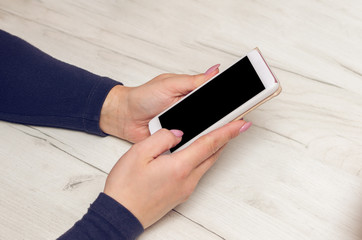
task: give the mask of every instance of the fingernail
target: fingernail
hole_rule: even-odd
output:
[[[220,64],[217,64],[208,69],[205,73],[205,75],[208,75],[215,71],[215,70],[219,68]]]
[[[240,133],[244,132],[250,128],[252,124],[251,122],[248,122],[246,123],[241,127],[239,131]]]
[[[180,130],[176,130],[172,129],[174,130],[169,130],[177,137],[182,137],[184,133]]]

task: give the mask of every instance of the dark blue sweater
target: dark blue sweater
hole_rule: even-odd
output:
[[[94,134],[104,136],[99,126],[100,112],[104,101],[111,88],[120,83],[108,78],[98,76],[84,70],[57,60],[48,55],[19,38],[0,30],[0,119],[11,122],[43,126],[57,127],[83,131]],[[126,208],[104,193],[100,193],[83,218],[58,239],[134,239],[143,232],[143,228],[139,221]]]

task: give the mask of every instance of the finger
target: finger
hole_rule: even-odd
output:
[[[212,67],[203,74],[193,75],[184,75],[186,74],[180,75],[167,75],[168,77],[167,78],[163,77],[162,80],[162,84],[167,87],[166,88],[174,93],[174,95],[179,96],[183,96],[187,94],[203,84],[204,83],[216,75],[219,71],[218,66],[219,68],[219,64]]]
[[[176,76],[179,74],[171,73],[164,73],[162,74],[161,74],[154,78],[153,81],[156,80],[160,80]]]
[[[219,69],[218,68],[212,71],[207,74],[206,73],[204,74],[193,75],[194,80],[193,78],[194,89],[191,90],[193,90],[200,86],[206,82],[219,73]]]
[[[151,160],[156,157],[167,151],[171,148],[175,146],[180,142],[182,138],[183,132],[179,130],[173,130],[161,129],[149,137],[133,146],[134,150],[145,157],[147,159],[151,158]]]
[[[205,82],[209,80],[213,77],[219,73],[219,68],[220,64],[216,64],[208,69],[204,74],[193,75],[194,89],[191,90],[193,90],[198,87],[205,83]]]
[[[174,153],[175,157],[181,159],[192,169],[196,168],[199,165],[206,159],[214,154],[223,146],[229,141],[239,135],[240,131],[242,130],[244,125],[246,126],[250,124],[242,120],[231,122],[222,127],[211,132],[203,136],[198,139],[188,147],[178,152]]]
[[[213,66],[208,69],[205,73],[205,75],[211,75],[215,73],[217,69],[218,71],[220,64],[217,64]]]

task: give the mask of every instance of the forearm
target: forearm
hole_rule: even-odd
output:
[[[0,119],[7,121],[35,125],[65,128],[83,131],[94,134],[100,135],[104,135],[103,131],[99,128],[99,123],[102,106],[110,90],[119,83],[108,78],[101,77],[84,70],[55,59],[24,41],[18,38],[0,30]]]
[[[86,215],[70,229],[59,238],[61,240],[75,240],[80,239],[84,240],[99,239],[105,239],[109,240],[116,239],[123,239],[128,240],[137,238],[143,231],[143,227],[136,217],[120,204],[110,197],[103,193],[102,192],[90,207]]]

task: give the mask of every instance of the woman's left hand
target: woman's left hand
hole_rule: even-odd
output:
[[[219,65],[215,65],[203,74],[193,75],[167,74],[161,74],[150,81],[138,87],[127,87],[119,85],[114,87],[109,93],[103,105],[100,120],[100,128],[106,133],[129,141],[135,143],[147,138],[150,134],[148,128],[148,124],[151,119],[176,102],[193,90],[214,76],[219,72]]]

